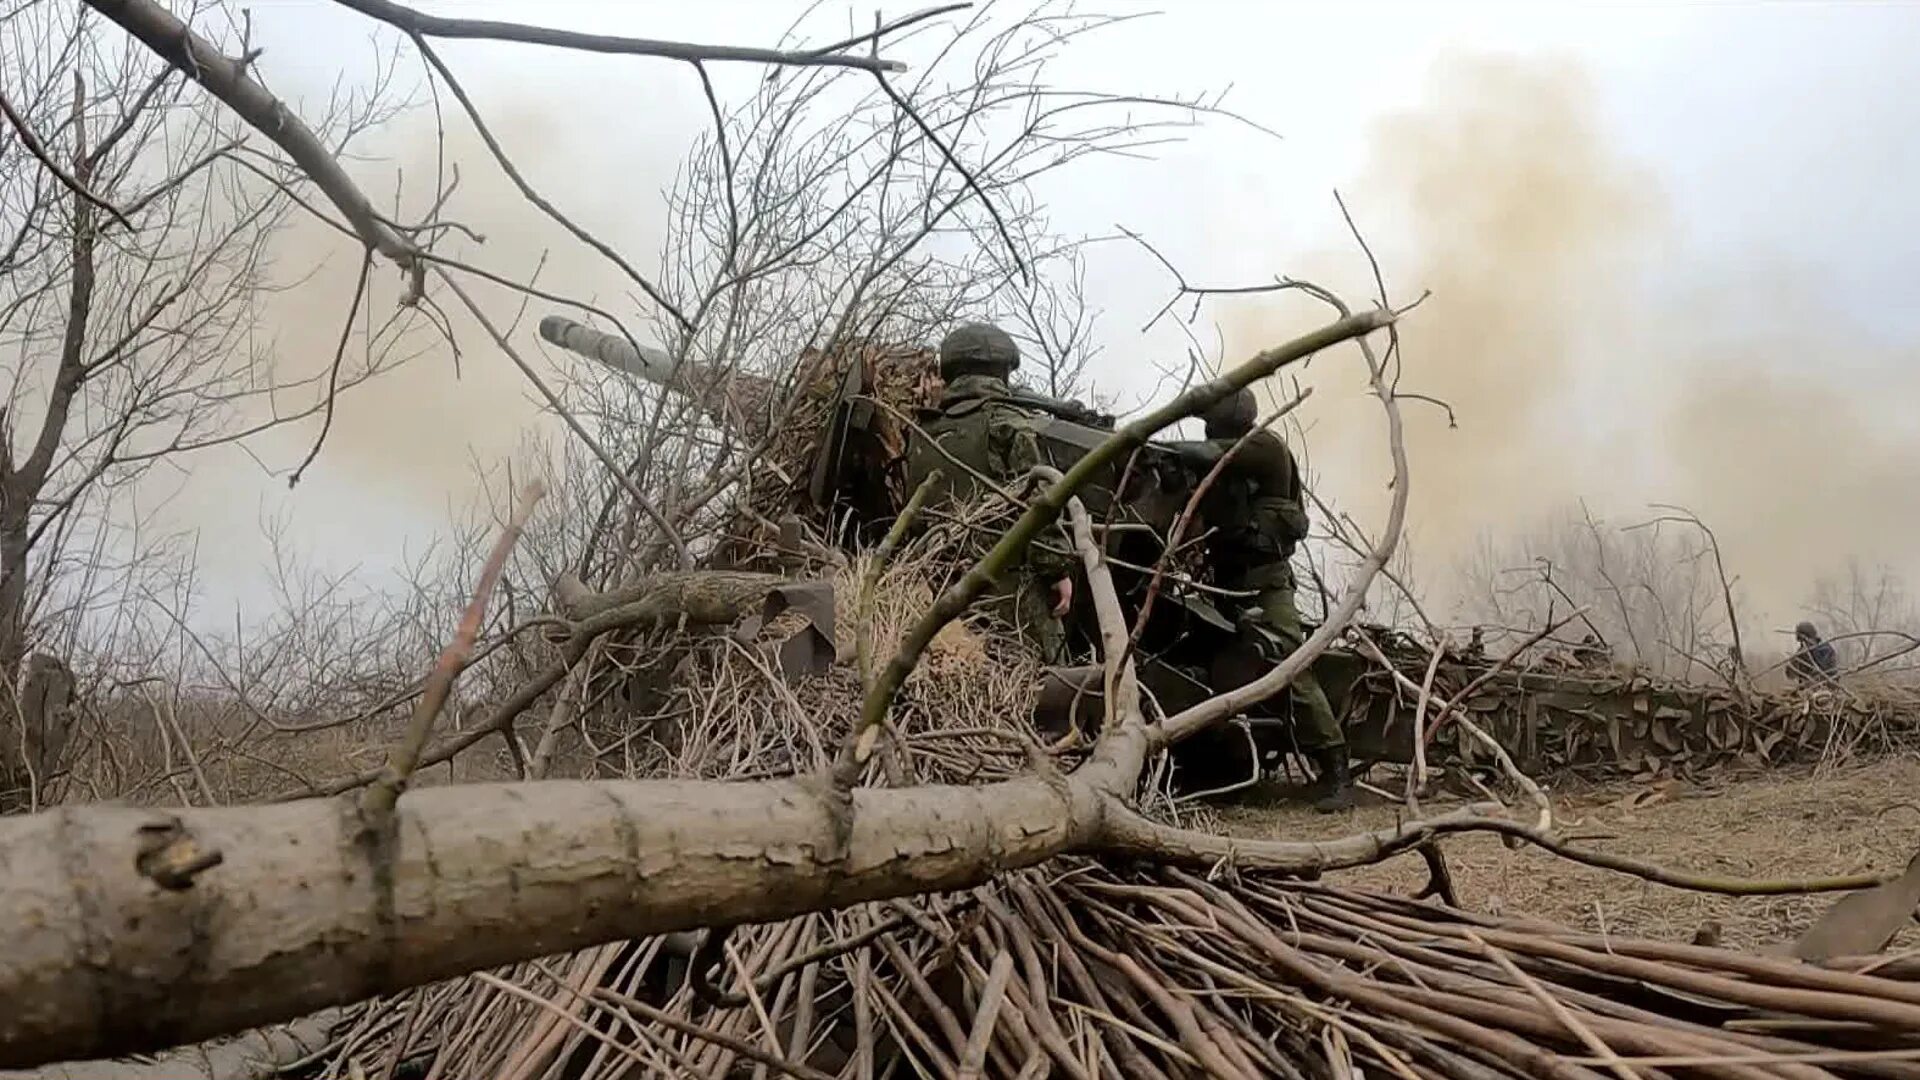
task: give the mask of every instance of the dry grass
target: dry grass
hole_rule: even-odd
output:
[[[862,608],[859,591],[871,557],[857,558],[834,575],[836,663],[827,672],[789,682],[778,674],[766,649],[805,625],[797,616],[781,616],[748,643],[716,631],[648,639],[627,648],[637,656],[670,657],[657,665],[669,684],[657,707],[643,717],[603,708],[583,737],[567,739],[554,775],[604,776],[678,776],[735,779],[819,770],[829,763],[858,713],[864,693],[857,658],[860,628],[865,625],[875,668],[891,657],[915,620],[930,607],[949,561],[937,557],[922,544],[905,549],[881,574],[869,607]],[[955,623],[938,634],[898,696],[891,720],[900,737],[876,762],[866,782],[961,783],[1009,775],[1024,766],[1026,749],[1020,740],[1037,686],[1033,662],[1003,630]]]
[[[1560,827],[1584,845],[1704,873],[1764,878],[1806,877],[1900,868],[1920,845],[1920,757],[1907,756],[1843,770],[1762,774],[1732,781],[1721,787],[1613,785],[1556,797]],[[1719,922],[1728,945],[1753,948],[1792,938],[1832,901],[1832,897],[1722,897],[1672,889],[1562,860],[1534,848],[1511,852],[1492,837],[1462,837],[1448,841],[1445,848],[1463,906],[1495,914],[1526,915],[1589,930],[1684,941],[1707,919]],[[1223,826],[1235,835],[1304,839],[1326,837],[1391,824],[1403,809],[1385,805],[1366,806],[1348,815],[1324,818],[1299,805],[1222,809]],[[1340,883],[1404,893],[1418,889],[1427,874],[1418,857],[1411,857],[1338,875]],[[1893,949],[1920,944],[1920,932],[1909,926]]]

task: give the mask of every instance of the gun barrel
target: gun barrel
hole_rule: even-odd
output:
[[[623,337],[600,331],[559,315],[548,315],[540,321],[538,329],[541,337],[555,345],[657,385],[669,386],[672,375],[671,359],[664,351],[644,346],[637,347]]]
[[[718,423],[738,428],[751,439],[764,434],[768,412],[767,404],[776,389],[766,377],[740,373],[712,373],[702,365],[689,361],[676,365],[664,350],[635,345],[620,335],[605,333],[556,314],[542,318],[538,328],[541,337],[555,345],[599,362],[615,370],[692,399],[705,414]]]
[[[1149,444],[1163,449],[1184,460],[1209,466],[1224,454],[1220,446],[1209,441],[1197,441],[1181,440],[1179,441],[1154,442]]]

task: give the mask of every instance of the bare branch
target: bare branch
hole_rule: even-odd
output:
[[[325,397],[325,411],[321,429],[306,456],[288,477],[288,487],[295,487],[306,469],[318,456],[332,425],[339,388],[339,375],[351,334],[365,294],[373,259],[372,249],[364,249],[347,314],[329,373]]]
[[[545,494],[544,486],[534,480],[520,496],[514,511],[482,568],[473,597],[462,618],[453,640],[446,646],[427,681],[403,739],[393,749],[381,774],[361,799],[361,808],[377,820],[389,814],[417,767],[436,720],[450,694],[455,680],[466,666],[488,604],[509,555],[538,502]]]
[[[1390,560],[1405,518],[1409,475],[1402,423],[1397,403],[1386,381],[1386,372],[1365,337],[1357,340],[1367,362],[1371,388],[1387,414],[1394,475],[1388,517],[1378,542],[1355,572],[1339,604],[1306,641],[1266,675],[1228,693],[1215,696],[1163,721],[1157,730],[1160,743],[1172,744],[1257,702],[1266,700],[1284,688],[1316,659],[1348,625],[1364,603],[1374,575]],[[1348,310],[1343,302],[1320,289],[1321,297],[1344,313]]]
[[[692,323],[659,289],[613,247],[578,225],[532,187],[497,140],[477,108],[451,70],[425,40],[416,36],[415,43],[422,55],[445,82],[465,111],[492,156],[527,201],[579,239],[616,265],[656,304],[671,315],[684,328],[691,329]],[[373,0],[338,0],[343,3],[373,2]]]
[[[1738,614],[1732,590],[1732,583],[1728,576],[1716,534],[1698,515],[1683,507],[1667,504],[1654,504],[1654,510],[1664,511],[1665,515],[1629,529],[1670,521],[1688,524],[1699,530],[1707,538],[1719,579],[1730,633],[1732,637],[1733,658],[1737,674],[1745,674],[1747,662],[1743,645]]]
[[[364,243],[408,270],[414,266],[418,249],[383,223],[362,190],[349,178],[335,156],[296,115],[247,73],[245,64],[226,56],[154,0],[88,0],[90,6],[140,40],[145,46],[209,90],[257,130],[281,147],[331,200]]]
[[[1165,859],[1202,868],[1232,867],[1245,871],[1265,871],[1312,877],[1335,870],[1373,864],[1415,848],[1438,836],[1485,831],[1532,844],[1568,860],[1674,888],[1730,896],[1780,896],[1855,891],[1895,879],[1893,872],[1800,879],[1746,879],[1689,873],[1622,856],[1578,847],[1547,831],[1500,816],[1498,803],[1475,804],[1437,817],[1404,822],[1391,828],[1325,841],[1297,841],[1236,838],[1161,824],[1116,807],[1109,807],[1106,849],[1118,854]]]
[[[30,154],[65,187],[75,195],[112,215],[121,224],[129,229],[134,228],[125,215],[111,204],[94,193],[82,182],[53,159],[32,129],[16,110],[4,92],[0,90],[0,111],[12,125]]]
[[[972,6],[962,3],[898,20],[873,32],[824,49],[796,52],[736,46],[718,46],[591,34],[491,20],[452,18],[430,15],[387,0],[335,0],[339,4],[401,29],[411,36],[508,41],[609,54],[650,56],[681,61],[734,61],[794,67],[842,67],[878,72],[898,72],[906,69],[903,63],[843,51],[935,15]]]

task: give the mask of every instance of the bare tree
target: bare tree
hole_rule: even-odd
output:
[[[1844,671],[1875,670],[1884,676],[1903,677],[1910,675],[1913,664],[1910,656],[1920,639],[1920,609],[1903,576],[1885,565],[1870,569],[1856,559],[1849,559],[1844,577],[1822,577],[1816,581],[1806,609],[1823,636],[1834,643]]]
[[[1736,602],[1735,582],[1726,577],[1710,537],[1691,521],[1664,512],[1622,528],[1595,517],[1583,506],[1552,520],[1533,532],[1504,542],[1485,537],[1459,568],[1466,614],[1494,631],[1494,640],[1523,637],[1578,611],[1580,616],[1553,638],[1559,645],[1606,649],[1614,660],[1673,677],[1733,678],[1730,651],[1738,640],[1729,605]]]
[[[30,4],[10,13],[0,26],[0,64],[6,69],[5,110],[15,144],[28,149],[0,159],[0,376],[7,384],[0,420],[0,682],[12,687],[31,648],[65,657],[113,639],[130,572],[165,538],[142,532],[133,487],[155,468],[318,414],[333,397],[374,372],[385,331],[348,322],[340,352],[355,338],[362,347],[332,371],[293,372],[254,327],[260,297],[275,284],[268,243],[296,208],[303,179],[259,163],[244,125],[227,110],[211,106],[182,73],[81,6]],[[339,150],[386,115],[382,77],[368,95],[338,96],[318,123]],[[19,787],[18,762],[0,763],[0,786]],[[211,3],[193,9],[194,18],[217,24],[225,12]]]

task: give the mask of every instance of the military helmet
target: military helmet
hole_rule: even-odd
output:
[[[1017,344],[1009,334],[993,324],[975,322],[961,325],[948,333],[939,346],[939,365],[942,378],[950,380],[958,375],[978,373],[991,374],[1005,377],[1018,367],[1020,357]]]
[[[1243,435],[1252,429],[1257,417],[1257,404],[1250,388],[1243,388],[1208,407],[1201,414],[1208,438],[1229,437]]]

